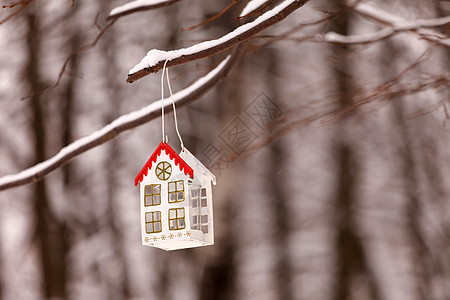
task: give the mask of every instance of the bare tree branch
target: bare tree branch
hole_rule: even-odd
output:
[[[149,1],[135,0],[137,1],[132,1],[125,4],[121,6],[117,7],[112,10],[106,20],[116,19],[120,17],[132,14],[136,12],[145,11],[159,8],[171,5],[181,0],[171,0],[153,1]]]
[[[149,51],[147,55],[142,59],[140,63],[130,70],[127,80],[127,82],[131,83],[145,76],[156,72],[162,68],[167,59],[167,67],[183,64],[187,62],[199,59],[206,58],[231,48],[247,40],[267,28],[281,21],[294,11],[306,4],[310,0],[286,0],[273,9],[265,13],[252,22],[242,25],[233,31],[218,39],[204,42],[190,47],[171,51],[163,51],[154,49]]]
[[[45,161],[16,174],[0,177],[0,190],[11,188],[39,181],[51,172],[65,165],[73,158],[93,148],[113,139],[123,132],[141,125],[160,116],[161,99],[141,109],[122,116],[104,127],[83,138],[76,141],[63,148],[53,157]],[[231,56],[229,56],[214,69],[191,85],[185,89],[173,95],[174,100],[179,107],[183,106],[197,99],[213,87],[221,80],[226,77],[236,63],[238,62],[242,52],[241,47],[236,47]],[[171,101],[165,98],[165,111],[171,111],[172,107]]]
[[[439,27],[450,23],[450,16],[440,18],[421,20],[407,21],[399,17],[383,11],[370,5],[364,4],[359,4],[352,8],[365,16],[375,20],[380,23],[389,26],[376,32],[366,34],[345,36],[332,32],[317,36],[317,40],[331,43],[352,45],[359,44],[364,44],[377,42],[390,37],[398,33],[407,31],[416,33],[423,39],[448,47],[450,47],[450,42],[447,36],[426,28]]]
[[[16,6],[20,5],[20,7],[15,11],[2,20],[0,21],[0,25],[6,22],[12,18],[17,15],[34,1],[35,0],[21,0],[21,1],[14,3],[10,5],[4,5],[3,8],[13,8]]]

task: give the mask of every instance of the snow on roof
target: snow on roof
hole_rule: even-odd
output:
[[[189,174],[192,179],[194,176],[194,171],[168,144],[162,141],[150,157],[136,177],[135,180],[135,186],[137,186],[139,182],[143,180],[144,174],[145,176],[148,174],[148,170],[152,168],[152,163],[156,162],[158,155],[159,157],[163,149],[167,155],[169,155],[170,159],[174,161],[175,165],[178,165],[180,169],[185,175]]]

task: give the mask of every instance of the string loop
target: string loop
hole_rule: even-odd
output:
[[[173,109],[175,126],[176,132],[180,141],[181,147],[181,151],[184,151],[184,145],[179,131],[175,103],[169,77],[169,70],[165,68],[168,61],[168,59],[167,59],[164,64],[161,77],[161,93],[162,97],[161,101],[162,109],[162,138],[163,142],[168,142],[167,136],[165,136],[164,110],[164,74],[166,71],[166,78],[170,94]]]

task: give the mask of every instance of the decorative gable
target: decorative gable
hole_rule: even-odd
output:
[[[175,165],[179,167],[181,172],[184,172],[185,176],[189,174],[190,178],[194,178],[194,171],[168,144],[163,141],[159,145],[154,152],[150,157],[136,177],[135,180],[135,187],[142,181],[144,176],[147,176],[148,172],[152,167],[152,164],[155,163],[159,155],[160,156],[162,151],[164,151],[174,163]]]

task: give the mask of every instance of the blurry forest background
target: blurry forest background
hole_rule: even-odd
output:
[[[177,109],[180,128],[186,147],[208,165],[219,183],[213,189],[216,242],[215,246],[168,252],[140,245],[139,189],[134,186],[134,178],[161,140],[160,116],[80,155],[39,182],[0,191],[0,299],[179,299],[382,300],[450,300],[450,84],[449,21],[437,26],[425,26],[417,20],[441,20],[450,14],[450,2],[433,0],[390,0],[366,1],[312,0],[278,24],[243,43],[244,54],[225,79],[198,100]],[[110,22],[105,20],[111,10],[126,1],[49,0],[1,1],[3,7],[18,2],[18,6],[1,8],[0,17],[2,21],[25,5],[24,9],[0,25],[0,176],[17,173],[55,155],[62,147],[105,126],[119,116],[141,108],[160,98],[160,71],[131,84],[125,82],[127,72],[152,48],[165,50],[181,48],[218,37],[257,17],[261,12],[236,20],[247,1],[239,1],[220,17],[193,30],[180,31],[219,13],[233,1],[181,0],[169,6],[121,17],[103,34],[93,48],[76,49],[92,43]],[[171,83],[175,91],[183,89],[217,65],[227,52],[170,68]],[[220,135],[233,127],[238,119],[250,128],[238,154],[225,144]],[[246,112],[262,99],[274,104],[271,116],[260,107],[271,123],[261,127]],[[179,151],[171,112],[166,120],[171,145]],[[55,88],[40,92],[56,83],[62,65],[71,52],[81,52],[71,57],[63,74]],[[370,35],[394,28],[392,33],[379,38]],[[418,25],[401,29],[393,25],[409,23]],[[277,3],[273,1],[262,10],[267,11]]]

